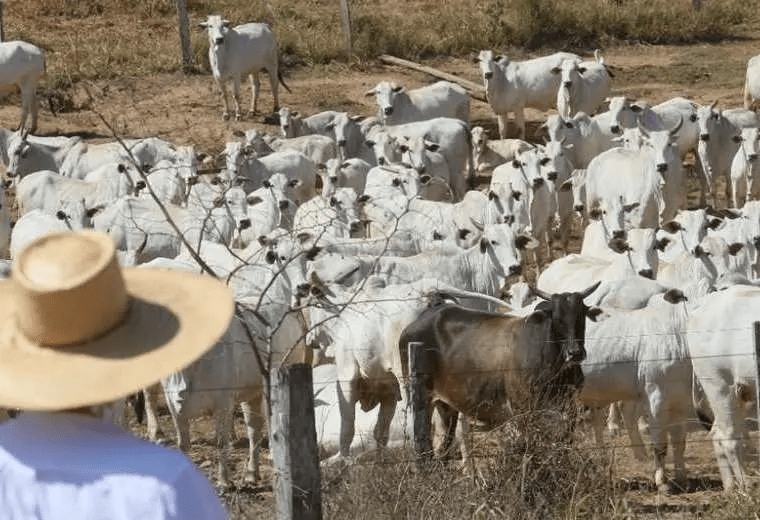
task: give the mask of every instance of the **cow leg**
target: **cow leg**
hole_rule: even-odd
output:
[[[642,440],[638,425],[639,408],[636,402],[623,402],[620,407],[620,412],[622,416],[624,426],[626,429],[634,455],[637,460],[643,461],[647,459],[647,455],[643,440]]]
[[[338,455],[342,458],[348,458],[350,454],[350,447],[354,437],[355,431],[355,417],[356,403],[358,399],[358,392],[356,380],[353,376],[349,380],[339,378],[337,383],[339,407],[341,420],[339,447]]]
[[[260,89],[260,85],[259,72],[256,72],[249,75],[249,80],[250,80],[252,96],[250,114],[255,115],[258,111],[257,107]]]
[[[435,401],[432,406],[431,420],[433,428],[434,448],[437,456],[443,458],[451,455],[456,433],[458,417],[458,412],[447,404],[440,401]]]
[[[223,119],[228,120],[230,116],[229,108],[229,104],[226,83],[227,82],[220,78],[216,80],[216,82],[218,87],[221,93],[222,101],[224,109],[223,112]]]
[[[686,418],[679,418],[670,421],[671,425],[668,429],[673,452],[675,480],[677,485],[682,486],[686,485],[686,472],[684,455],[686,442],[686,429],[685,422]]]
[[[731,197],[732,193],[732,185],[729,175],[723,176],[725,185],[724,188],[724,192],[726,200],[726,207],[731,207],[732,199]],[[736,204],[736,202],[734,199],[733,203]]]
[[[233,98],[235,106],[235,120],[239,121],[241,118],[240,99],[241,81],[240,76],[235,76],[233,84]]]
[[[472,434],[470,430],[470,420],[463,414],[458,414],[459,416],[457,434],[460,443],[461,463],[461,468],[467,472],[472,471],[473,476],[475,474],[473,465],[474,461],[472,458]]]
[[[153,442],[157,442],[160,436],[163,439],[164,435],[158,422],[157,403],[159,389],[159,385],[155,384],[142,390],[144,398],[145,414],[147,426],[148,439]]]
[[[214,411],[215,441],[218,458],[218,475],[217,482],[219,486],[226,487],[229,485],[228,472],[228,453],[232,430],[232,409],[235,405],[231,403],[228,405],[220,407]]]
[[[507,138],[508,126],[508,113],[497,114],[497,120],[500,138],[503,139]]]
[[[261,479],[260,472],[260,453],[261,443],[263,439],[264,419],[261,413],[261,399],[248,401],[241,402],[241,407],[243,414],[249,446],[249,454],[245,477],[245,481],[256,482]],[[255,414],[251,406],[257,405],[257,411]]]
[[[374,430],[374,436],[378,448],[383,448],[387,447],[391,422],[395,412],[396,406],[396,398],[391,392],[383,397],[380,402],[380,407],[376,424]]]
[[[279,81],[278,70],[269,70],[268,73],[273,100],[273,113],[277,113],[279,110],[279,102],[278,93]]]
[[[515,112],[515,122],[517,126],[520,139],[525,140],[526,130],[525,125],[524,112],[524,108],[518,108]]]

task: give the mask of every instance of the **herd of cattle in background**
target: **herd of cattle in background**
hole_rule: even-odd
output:
[[[346,461],[364,447],[406,445],[411,421],[405,421],[407,341],[422,341],[431,351],[431,385],[437,420],[449,433],[457,420],[463,459],[470,455],[469,423],[496,424],[537,403],[578,401],[598,411],[616,403],[638,457],[645,457],[637,421],[648,419],[658,487],[666,488],[665,458],[669,435],[677,481],[685,479],[684,451],[688,427],[699,417],[712,422],[711,438],[725,490],[745,486],[743,447],[749,437],[745,419],[757,391],[752,324],[760,316],[760,201],[759,140],[760,56],[748,62],[744,108],[720,109],[677,97],[656,105],[612,95],[614,76],[599,53],[591,60],[566,52],[520,62],[483,50],[477,58],[490,107],[498,118],[499,140],[469,124],[470,97],[460,85],[442,81],[413,91],[385,80],[367,92],[379,105],[376,118],[328,110],[307,117],[279,106],[277,92],[281,79],[275,37],[268,25],[253,23],[234,27],[217,15],[202,24],[208,31],[211,69],[222,93],[225,118],[231,117],[225,82],[234,81],[234,118],[240,119],[240,80],[251,73],[252,112],[256,112],[260,71],[268,72],[282,136],[248,130],[225,145],[225,165],[217,175],[199,175],[197,151],[155,137],[92,145],[77,137],[37,137],[35,88],[45,69],[41,50],[24,42],[0,43],[0,83],[20,85],[22,106],[19,131],[0,130],[0,155],[6,167],[6,201],[16,200],[18,218],[3,204],[0,247],[9,264],[23,246],[44,233],[93,227],[112,236],[123,264],[201,271],[194,250],[214,274],[227,280],[246,320],[235,319],[218,345],[198,362],[161,382],[182,450],[189,448],[188,418],[212,411],[219,443],[219,481],[228,481],[226,456],[233,408],[240,402],[250,442],[246,478],[260,478],[258,454],[262,433],[262,367],[313,360],[318,439],[325,456]],[[525,142],[524,108],[557,109],[542,125],[549,136],[544,145]],[[687,209],[686,157],[693,161],[701,195],[695,209]],[[156,388],[145,390],[149,437],[157,439]],[[572,223],[583,225],[581,252],[568,251]],[[607,413],[596,413],[594,432],[600,443]],[[508,139],[509,114],[513,113],[520,139]],[[443,449],[453,441],[446,434],[438,441]]]

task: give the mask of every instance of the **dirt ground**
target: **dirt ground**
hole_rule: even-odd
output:
[[[221,120],[221,102],[210,75],[167,75],[146,78],[124,77],[108,81],[82,82],[69,92],[74,103],[74,110],[54,115],[43,105],[40,115],[39,130],[40,135],[81,134],[95,140],[110,139],[113,131],[122,137],[159,136],[180,145],[193,145],[197,151],[218,154],[235,131],[254,128],[275,133],[278,128],[264,123],[262,114],[237,122]],[[613,92],[647,100],[653,104],[675,96],[684,96],[706,105],[718,99],[723,108],[740,106],[746,62],[760,47],[755,37],[743,40],[691,46],[624,46],[605,50],[604,57],[615,73]],[[720,493],[720,482],[709,439],[704,432],[690,435],[686,453],[690,484],[685,493],[662,497],[654,492],[652,483],[653,463],[635,461],[622,438],[617,439],[615,478],[625,492],[626,502],[633,512],[644,518],[680,518],[709,517],[709,502]],[[420,73],[376,64],[356,66],[334,65],[286,70],[286,80],[293,93],[281,92],[280,104],[308,115],[327,109],[343,110],[355,114],[374,115],[374,98],[363,95],[380,80],[393,79],[410,88],[427,84],[432,78]],[[266,519],[273,514],[273,498],[266,488],[240,487],[224,495],[229,504],[246,503]],[[211,475],[214,461],[210,420],[197,422],[194,428],[192,458]],[[476,82],[480,82],[476,66],[468,60],[446,58],[425,64]],[[472,100],[472,121],[491,130],[494,137],[495,122],[488,105]],[[243,426],[238,420],[237,433],[240,440],[233,458],[233,478],[240,480],[245,459]],[[7,102],[0,110],[0,126],[13,127],[18,123],[18,106]],[[271,110],[272,100],[267,81],[262,77],[261,109],[267,113]],[[529,137],[546,114],[529,109],[527,115]],[[173,431],[168,416],[163,416],[163,430],[173,438]],[[251,91],[245,88],[242,107],[248,110]],[[142,427],[135,426],[136,431],[143,433]]]

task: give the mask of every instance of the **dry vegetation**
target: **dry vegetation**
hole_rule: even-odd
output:
[[[518,57],[556,50],[576,50],[584,53],[603,46],[607,62],[616,67],[615,91],[635,96],[684,95],[703,102],[718,98],[730,105],[738,105],[746,57],[757,53],[754,43],[759,18],[757,1],[707,0],[703,11],[692,13],[689,0],[392,0],[352,0],[354,55],[346,65],[337,0],[281,0],[273,1],[188,0],[192,25],[212,13],[222,13],[235,24],[253,20],[270,22],[278,34],[293,94],[282,101],[307,113],[330,108],[369,113],[360,93],[387,72],[371,60],[381,52],[426,62],[478,82],[475,70],[463,59],[482,48],[494,48]],[[525,423],[526,435],[516,438],[499,431],[480,434],[476,467],[467,475],[452,463],[436,463],[419,473],[406,454],[390,454],[381,464],[359,464],[345,471],[329,470],[323,473],[323,505],[326,519],[649,518],[755,518],[760,504],[760,493],[723,498],[708,437],[691,434],[687,451],[687,469],[693,477],[684,493],[660,497],[651,488],[651,462],[634,462],[622,439],[612,441],[616,449],[598,449],[577,430],[572,443],[556,435],[557,428],[538,420]],[[206,76],[181,78],[175,10],[172,0],[16,0],[5,3],[5,28],[8,38],[32,41],[48,51],[46,94],[63,114],[56,119],[43,111],[42,129],[108,135],[90,109],[100,110],[116,130],[131,135],[153,133],[206,150],[218,149],[239,123],[220,123],[218,101]],[[234,519],[273,517],[273,498],[266,488],[229,489],[224,496]],[[201,73],[206,69],[206,35],[199,30],[192,31],[193,50]],[[192,457],[209,471],[213,444],[196,438]],[[486,106],[474,106],[476,122],[494,126]],[[2,122],[17,120],[16,100],[0,111]],[[427,79],[396,70],[413,87]],[[203,437],[210,438],[208,424],[202,425]],[[270,103],[266,86],[261,103]],[[242,467],[242,446],[235,460]],[[164,431],[173,431],[164,415]],[[83,94],[84,85],[94,100]],[[669,44],[652,48],[643,44]]]

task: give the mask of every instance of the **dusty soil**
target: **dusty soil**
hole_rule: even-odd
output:
[[[176,74],[143,78],[125,77],[113,80],[81,83],[67,93],[73,102],[73,110],[54,115],[43,104],[39,126],[41,135],[80,134],[96,140],[110,138],[114,132],[122,137],[159,136],[181,145],[193,145],[199,151],[215,154],[220,152],[235,131],[254,127],[274,133],[278,128],[266,123],[262,114],[235,122],[221,120],[221,102],[209,75],[184,76]],[[722,107],[740,107],[746,61],[760,46],[754,38],[708,45],[684,46],[630,46],[606,49],[604,59],[615,69],[614,92],[642,98],[654,103],[679,95],[707,104],[717,99]],[[709,517],[709,503],[719,494],[720,483],[709,439],[704,433],[690,435],[687,451],[687,466],[691,480],[684,493],[658,497],[651,484],[652,462],[635,462],[622,437],[612,441],[617,445],[614,475],[632,512],[643,518],[678,518]],[[391,78],[411,88],[428,83],[432,79],[423,74],[398,68],[378,65],[347,66],[335,64],[318,68],[289,69],[285,77],[293,93],[281,92],[281,105],[293,108],[307,115],[328,109],[344,110],[356,114],[372,115],[374,99],[363,94],[380,80]],[[273,499],[268,488],[241,487],[228,492],[225,497],[233,512],[244,507],[252,517],[270,518],[273,513]],[[214,471],[211,421],[202,420],[195,425],[191,457],[211,475]],[[440,59],[426,64],[479,83],[477,69],[471,62],[461,59]],[[244,430],[238,420],[237,434],[240,441],[233,457],[233,478],[240,480],[245,461]],[[495,126],[489,107],[478,101],[472,101],[472,121],[493,130]],[[12,99],[0,108],[0,125],[11,128],[18,123],[18,107]],[[533,132],[545,114],[530,109],[527,114],[529,135]],[[273,104],[267,84],[262,87],[260,108],[268,114]],[[163,430],[173,437],[169,417],[163,416]],[[244,90],[243,109],[249,108],[250,91]],[[136,432],[145,433],[141,426],[134,425]]]

